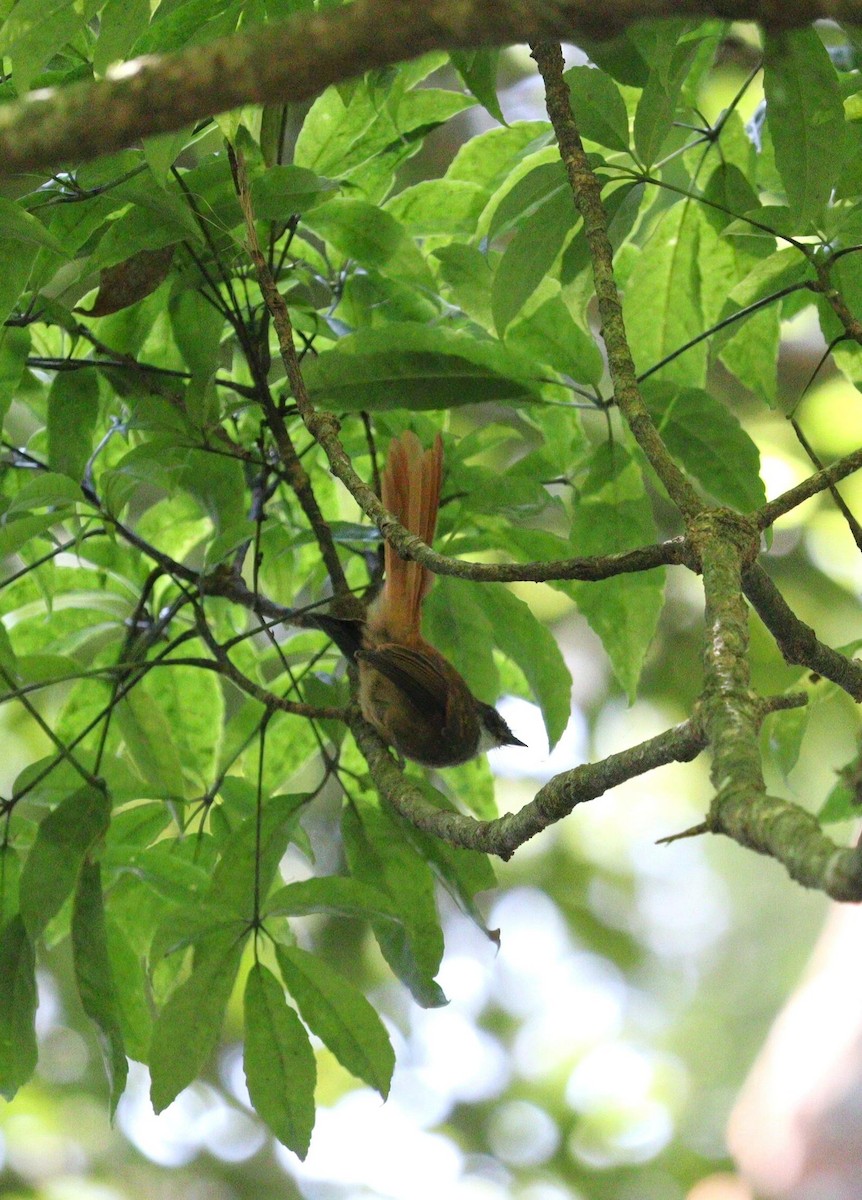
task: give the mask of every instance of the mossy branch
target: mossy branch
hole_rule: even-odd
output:
[[[7,175],[44,168],[57,169],[69,162],[79,163],[132,145],[144,137],[170,132],[245,104],[271,104],[310,99],[331,84],[435,50],[468,49],[550,39],[605,38],[614,36],[636,20],[684,16],[756,21],[771,29],[805,25],[818,18],[862,23],[862,0],[656,0],[607,0],[599,6],[592,0],[439,0],[425,4],[405,4],[403,0],[357,0],[352,4],[257,27],[173,54],[145,56],[110,69],[104,79],[57,88],[43,88],[0,108],[0,174]]]

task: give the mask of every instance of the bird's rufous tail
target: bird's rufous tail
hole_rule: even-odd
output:
[[[382,503],[409,530],[429,545],[433,542],[439,505],[442,473],[442,440],[438,434],[431,449],[424,451],[418,438],[412,431],[406,431],[391,442],[382,479]],[[402,559],[387,541],[385,548],[385,584],[378,605],[377,617],[393,637],[399,634],[419,633],[422,601],[432,586],[433,574],[417,562]]]

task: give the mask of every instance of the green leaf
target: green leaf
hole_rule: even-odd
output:
[[[597,582],[560,584],[561,589],[572,595],[588,622],[601,639],[616,677],[632,703],[645,657],[654,634],[662,608],[665,576],[664,568],[641,573],[625,574]],[[574,513],[570,537],[572,548],[580,555],[600,555],[624,551],[655,540],[655,526],[639,472],[618,447],[609,447],[598,452],[596,461],[599,486],[584,491]],[[604,468],[610,466],[603,483]]]
[[[775,304],[744,319],[735,332],[720,349],[719,356],[721,363],[748,389],[772,407],[777,398],[777,371],[781,333],[781,315],[779,305]]]
[[[845,778],[840,778],[830,791],[818,812],[818,819],[825,824],[858,820],[860,808],[856,789]]]
[[[87,853],[105,834],[110,820],[110,800],[102,790],[85,785],[65,799],[41,821],[35,840],[24,866],[21,878],[21,914],[26,928],[33,941],[39,936],[73,890]]]
[[[5,926],[0,934],[0,1094],[10,1101],[19,1088],[32,1076],[37,1060],[37,1047],[35,1029],[35,1017],[37,1002],[34,950],[20,915],[16,915]]]
[[[717,331],[711,342],[712,354],[717,353],[722,362],[743,384],[769,403],[774,405],[777,381],[778,344],[780,335],[781,301],[777,300],[764,310]],[[742,309],[775,295],[783,289],[803,282],[810,277],[810,270],[804,258],[791,246],[758,260],[732,287],[720,313],[723,320]]]
[[[811,705],[777,712],[770,715],[764,726],[769,751],[773,761],[786,781],[798,761],[803,740],[809,724]]]
[[[649,168],[656,162],[663,145],[672,128],[677,104],[691,61],[697,51],[697,44],[693,42],[683,42],[671,50],[670,46],[662,47],[663,53],[657,62],[652,63],[649,74],[635,113],[634,124],[634,142],[638,157],[644,167]]]
[[[199,903],[210,882],[210,874],[206,867],[193,860],[198,857],[197,844],[189,840],[183,842],[168,838],[163,838],[153,845],[147,846],[130,859],[129,865],[143,879],[169,899],[179,903]]]
[[[114,707],[113,716],[124,738],[127,753],[141,776],[149,781],[155,793],[165,799],[183,800],[185,796],[185,784],[181,758],[173,737],[171,726],[164,713],[146,691],[146,684],[139,684]]]
[[[5,321],[23,299],[23,294],[28,286],[34,261],[38,252],[37,244],[24,245],[13,237],[0,236],[0,260],[4,265],[0,277],[0,321]]]
[[[362,200],[339,197],[319,206],[304,218],[304,223],[347,257],[354,258],[363,266],[383,271],[395,277],[427,285],[431,283],[429,270],[421,254],[403,227],[390,213]]]
[[[141,36],[149,23],[150,11],[149,0],[107,0],[99,13],[99,33],[93,52],[93,68],[97,75],[103,75],[111,64],[124,59],[137,39]]]
[[[505,341],[522,355],[533,360],[537,365],[543,363],[583,384],[597,386],[603,375],[604,361],[595,340],[576,325],[562,296],[551,297],[524,319],[514,322],[507,330]]]
[[[638,370],[643,373],[701,333],[704,329],[698,260],[702,216],[696,204],[684,201],[675,205],[662,217],[635,263],[625,289],[624,310],[627,333]],[[699,386],[705,383],[708,346],[702,341],[662,368],[661,378]]]
[[[493,280],[494,257],[483,253],[475,247],[454,243],[436,249],[432,255],[440,263],[440,275],[444,284],[443,294],[459,307],[487,331],[492,332],[494,326],[490,303]]]
[[[493,400],[526,400],[535,394],[535,384],[526,376],[530,367],[496,341],[480,341],[442,328],[400,323],[377,329],[363,329],[341,340],[335,348],[311,361],[303,370],[311,399],[323,407],[340,411],[408,409],[415,410],[438,409]]]
[[[474,695],[486,702],[492,702],[499,694],[499,673],[493,654],[495,631],[485,611],[470,589],[463,586],[463,581],[440,576],[424,609],[423,626],[430,641],[451,661],[457,661],[459,669]]]
[[[466,181],[487,189],[489,193],[504,182],[514,167],[528,154],[553,141],[553,129],[547,121],[531,121],[527,122],[515,122],[505,128],[494,128],[468,140],[459,149],[446,172],[446,178]]]
[[[0,239],[17,242],[33,247],[45,247],[64,258],[68,257],[65,246],[35,217],[18,204],[4,197],[0,197]]]
[[[552,268],[568,240],[580,222],[568,184],[555,190],[522,224],[505,251],[495,273],[492,296],[492,309],[497,332],[501,335],[542,281],[553,273]]]
[[[571,713],[571,677],[556,641],[549,629],[534,617],[528,605],[505,586],[496,584],[483,585],[461,583],[472,591],[474,602],[484,609],[492,625],[496,644],[522,671],[542,711],[550,748],[554,747],[565,729]]]
[[[480,852],[449,844],[440,838],[411,827],[409,836],[455,903],[485,934],[499,945],[499,934],[489,930],[475,900],[476,894],[496,887],[497,881],[489,856]],[[439,791],[423,780],[421,787],[427,799],[441,809],[451,811],[455,806]],[[454,771],[449,773],[447,783],[454,776]],[[487,766],[487,759],[473,761],[483,761]],[[461,766],[468,767],[473,764],[469,763]]]
[[[292,214],[305,212],[319,204],[325,196],[339,188],[337,181],[321,176],[304,167],[277,164],[271,167],[262,175],[252,180],[251,191],[254,211],[256,218],[285,223]]]
[[[494,778],[487,757],[482,754],[473,759],[448,769],[446,777],[447,790],[481,820],[494,820],[500,815],[495,793]]]
[[[309,796],[302,794],[276,796],[265,799],[260,815],[253,813],[229,836],[213,874],[209,900],[224,911],[230,911],[251,920],[254,912],[255,886],[260,899],[264,899],[277,872],[278,865],[293,837],[301,809],[308,802]]]
[[[643,52],[629,31],[613,37],[596,40],[580,37],[579,44],[599,68],[620,82],[631,87],[644,88],[650,74],[650,65]]]
[[[48,462],[51,469],[78,481],[82,480],[87,463],[94,450],[94,434],[99,408],[99,393],[98,378],[95,371],[82,370],[71,372],[60,372],[55,376],[48,394]]]
[[[372,920],[372,928],[385,959],[422,1007],[435,1007],[446,1003],[446,997],[433,979],[439,968],[443,950],[443,938],[435,901],[433,879],[426,863],[405,839],[403,831],[389,814],[365,800],[358,800],[344,808],[342,827],[345,851],[351,872],[359,881],[384,889],[403,923],[399,926],[390,921]]]
[[[3,325],[0,329],[0,428],[1,430],[13,397],[18,387],[26,365],[27,357],[30,352],[31,339],[29,329]]]
[[[199,229],[190,232],[185,214],[177,212],[167,196],[162,193],[163,203],[157,206],[151,203],[136,203],[125,213],[113,221],[89,259],[90,270],[104,270],[124,262],[140,252],[157,250],[192,237],[192,241],[200,241]]]
[[[148,949],[148,957],[151,968],[154,972],[165,960],[175,955],[174,970],[178,970],[183,958],[182,952],[199,945],[205,945],[212,938],[241,933],[246,925],[234,916],[224,914],[220,908],[206,903],[199,897],[206,892],[204,888],[200,888],[197,895],[186,896],[185,900],[170,908],[153,933]]]
[[[747,176],[736,164],[723,162],[717,166],[711,175],[704,191],[704,199],[712,203],[703,207],[707,221],[719,232],[725,229],[734,217],[740,217],[746,213],[751,213],[759,207],[759,198]]]
[[[645,191],[645,185],[641,183],[621,183],[616,186],[608,186],[603,191],[602,200],[608,223],[608,238],[615,253],[624,246],[638,218]],[[563,256],[560,269],[560,280],[564,287],[571,285],[578,291],[583,291],[583,283],[591,276],[589,250],[585,237],[575,237],[569,244]],[[623,258],[627,276],[631,266],[631,258],[627,261]],[[622,283],[624,277],[618,272]]]
[[[767,117],[775,153],[775,162],[784,184],[789,204],[803,218],[818,220],[844,164],[845,125],[843,103],[835,69],[819,35],[813,28],[767,34],[764,55],[764,88],[767,104]]]
[[[502,124],[506,124],[497,95],[497,77],[499,58],[499,50],[495,48],[467,51],[452,51],[449,56],[452,64],[469,90],[494,118]]]
[[[453,234],[472,235],[487,201],[486,193],[477,185],[460,180],[432,179],[423,181],[403,190],[387,202],[386,209],[412,236],[424,236],[440,234]]]
[[[157,10],[149,27],[137,40],[129,52],[130,57],[176,50],[186,45],[200,43],[231,32],[235,26],[239,10],[236,0],[188,0],[180,5],[163,5]]]
[[[296,1002],[303,1020],[348,1071],[377,1090],[385,1100],[388,1094],[395,1058],[391,1043],[381,1020],[362,992],[320,958],[299,948],[276,945],[276,955],[285,985]]]
[[[20,43],[33,34],[44,21],[72,5],[73,0],[18,0],[17,4],[3,6],[3,24],[0,28],[0,55],[6,56]]]
[[[0,930],[19,911],[19,897],[21,862],[19,854],[10,844],[0,844]]]
[[[25,10],[33,23],[21,34],[20,26],[16,26],[15,34],[9,34],[9,42],[14,35],[15,44],[10,49],[15,84],[22,95],[30,89],[33,79],[65,45],[82,32],[82,17],[73,6],[73,0],[48,0],[45,4],[38,0],[24,0],[14,8],[14,16],[19,17],[19,10]]]
[[[185,362],[195,378],[207,380],[215,372],[218,366],[224,322],[222,314],[209,303],[202,293],[190,291],[183,291],[169,300],[169,312],[173,336]]]
[[[487,225],[485,236],[490,242],[518,229],[525,219],[534,215],[537,210],[561,190],[570,190],[564,165],[558,155],[549,161],[542,161],[531,167],[512,183],[508,177],[492,198],[493,212]],[[551,149],[539,152],[542,156],[552,153]]]
[[[155,1022],[150,1053],[151,1100],[157,1114],[167,1107],[183,1089],[196,1079],[214,1052],[223,1023],[225,1010],[233,988],[247,934],[239,934],[235,928],[225,928],[204,937],[196,944],[191,974],[171,995]]]
[[[283,989],[271,972],[260,963],[256,963],[248,975],[245,994],[244,1066],[249,1095],[256,1110],[278,1139],[302,1159],[307,1153],[314,1121],[314,1091],[316,1080],[315,1058],[306,1032],[295,1012],[287,1003]]]
[[[407,90],[433,67],[428,59],[418,63],[415,81],[403,70],[389,72],[379,84],[372,73],[343,91],[336,87],[328,88],[313,104],[306,117],[295,146],[294,162],[321,175],[349,181],[372,201],[381,200],[391,188],[395,170],[402,161],[418,151],[428,133],[457,113],[473,105],[473,100],[456,92],[433,88]]]
[[[149,1003],[148,985],[141,956],[137,953],[125,931],[119,923],[108,918],[106,932],[111,971],[116,991],[116,1009],[124,1044],[129,1057],[142,1062],[146,1061],[151,1042],[153,1021]]]
[[[114,814],[106,840],[108,851],[113,846],[142,849],[157,841],[171,819],[168,807],[160,803],[137,804],[136,806]]]
[[[400,920],[396,908],[385,894],[376,887],[353,878],[338,876],[322,876],[307,879],[284,885],[271,894],[264,907],[266,914],[280,916],[299,916],[323,913],[353,917]]]
[[[83,501],[83,496],[79,484],[65,474],[56,474],[52,472],[41,472],[23,484],[3,516],[7,518],[19,512],[32,512],[35,508],[48,507],[54,509],[65,508]]]
[[[599,70],[584,66],[576,66],[565,72],[563,77],[569,87],[573,109],[580,133],[583,137],[615,150],[628,152],[629,147],[629,126],[626,105],[618,88],[611,78]]]
[[[177,664],[169,670],[152,672],[147,679],[147,693],[153,704],[168,722],[173,742],[186,772],[202,783],[211,778],[216,764],[225,710],[224,694],[215,673]],[[194,705],[189,704],[189,696],[194,696]]]
[[[100,1032],[100,1043],[110,1090],[110,1111],[112,1115],[125,1087],[128,1067],[118,1011],[117,998],[108,951],[100,868],[97,862],[85,861],[80,871],[73,904],[71,934],[74,968],[77,987],[84,1012],[97,1026]]]
[[[692,388],[681,388],[649,381],[643,388],[644,399],[668,448],[682,466],[688,471],[718,500],[742,512],[754,510],[766,502],[765,488],[759,474],[760,458],[757,446],[727,407],[706,391]]]

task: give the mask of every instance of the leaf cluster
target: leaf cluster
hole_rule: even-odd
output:
[[[633,699],[663,610],[671,541],[647,569],[616,570],[616,557],[679,534],[684,525],[651,455],[616,410],[623,403],[594,321],[594,255],[549,121],[501,122],[494,50],[434,54],[328,88],[308,107],[246,108],[49,177],[21,179],[0,198],[0,417],[2,421],[0,698],[23,731],[29,761],[5,786],[0,874],[0,1083],[10,1097],[35,1069],[35,949],[70,936],[81,1004],[100,1032],[113,1107],[124,1088],[127,1055],[148,1063],[158,1110],[208,1067],[235,988],[244,988],[245,1071],[253,1105],[283,1143],[304,1155],[314,1122],[315,1036],[352,1073],[386,1095],[394,1061],[385,1026],[358,986],[297,940],[299,918],[365,921],[388,965],[421,1005],[441,1004],[439,885],[480,925],[475,895],[494,884],[487,857],[422,832],[384,804],[344,723],[350,690],[338,657],[307,615],[334,596],[342,605],[380,583],[379,539],[329,473],[332,457],[303,410],[338,416],[341,449],[361,480],[377,477],[381,445],[409,425],[426,441],[443,428],[447,463],[438,540],[447,558],[488,560],[439,582],[428,603],[427,633],[486,702],[514,693],[537,703],[552,747],[570,718],[570,676],[554,638],[494,566],[590,558],[594,574],[551,570],[548,581],[599,635],[620,689]],[[767,38],[760,63],[713,123],[699,109],[730,26],[677,20],[640,26],[611,43],[585,46],[592,59],[563,77],[601,199],[642,399],[668,458],[704,507],[757,517],[766,511],[756,440],[712,386],[720,371],[766,409],[777,404],[780,323],[813,305],[838,368],[862,384],[859,317],[860,71],[847,59],[839,70],[814,29]],[[8,93],[93,78],[121,58],[169,52],[313,8],[309,0],[178,0],[156,6],[119,0],[77,4],[19,0],[0,33]],[[411,780],[432,819],[497,816],[486,763],[450,771],[446,783]],[[314,862],[314,847],[300,821],[327,792],[341,804],[341,860],[334,872],[285,881],[278,868],[288,848]],[[406,183],[408,164],[434,132],[481,104],[499,123],[465,142],[438,177]],[[292,329],[288,353],[249,242],[287,303]],[[761,78],[766,104],[747,128],[739,111]],[[848,787],[828,815],[847,815]],[[699,728],[678,756],[701,748]]]

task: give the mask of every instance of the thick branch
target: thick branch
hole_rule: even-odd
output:
[[[386,747],[357,711],[350,718],[351,731],[368,762],[374,782],[381,794],[399,813],[418,828],[435,835],[452,844],[496,855],[507,860],[519,846],[549,826],[570,814],[577,805],[596,798],[627,780],[674,761],[690,761],[700,753],[706,743],[703,733],[697,721],[687,721],[647,741],[593,764],[584,764],[549,781],[522,810],[491,821],[480,821],[470,816],[437,808],[405,778]]]
[[[402,816],[417,827],[450,843],[508,859],[520,845],[571,813],[578,805],[597,798],[628,780],[670,763],[691,761],[699,755],[707,743],[702,718],[698,715],[654,737],[595,763],[584,764],[553,778],[518,812],[490,821],[480,821],[468,815],[437,808],[405,778],[385,746],[357,711],[353,710],[348,719],[352,731],[369,764],[373,779],[381,794]],[[766,698],[758,702],[757,723],[770,712],[802,706],[807,701],[803,693]]]
[[[0,109],[0,173],[7,174],[82,161],[123,148],[146,136],[173,131],[210,116],[249,103],[276,103],[309,99],[329,84],[433,50],[496,46],[529,41],[611,37],[635,20],[679,16],[754,20],[772,28],[804,25],[819,17],[862,23],[862,0],[659,0],[535,0],[441,0],[413,5],[402,0],[356,0],[355,4],[298,17],[160,57],[148,56],[113,69],[104,80],[57,89],[42,89]]]
[[[713,756],[711,777],[716,790],[707,819],[707,827],[782,863],[791,877],[804,886],[814,887],[839,900],[862,901],[862,850],[837,847],[823,832],[814,816],[797,805],[766,793],[758,747],[759,703],[750,686],[748,614],[742,595],[743,567],[751,556],[755,531],[751,522],[721,510],[702,516],[693,532],[700,540],[706,608],[705,685],[703,699],[706,729]]]

